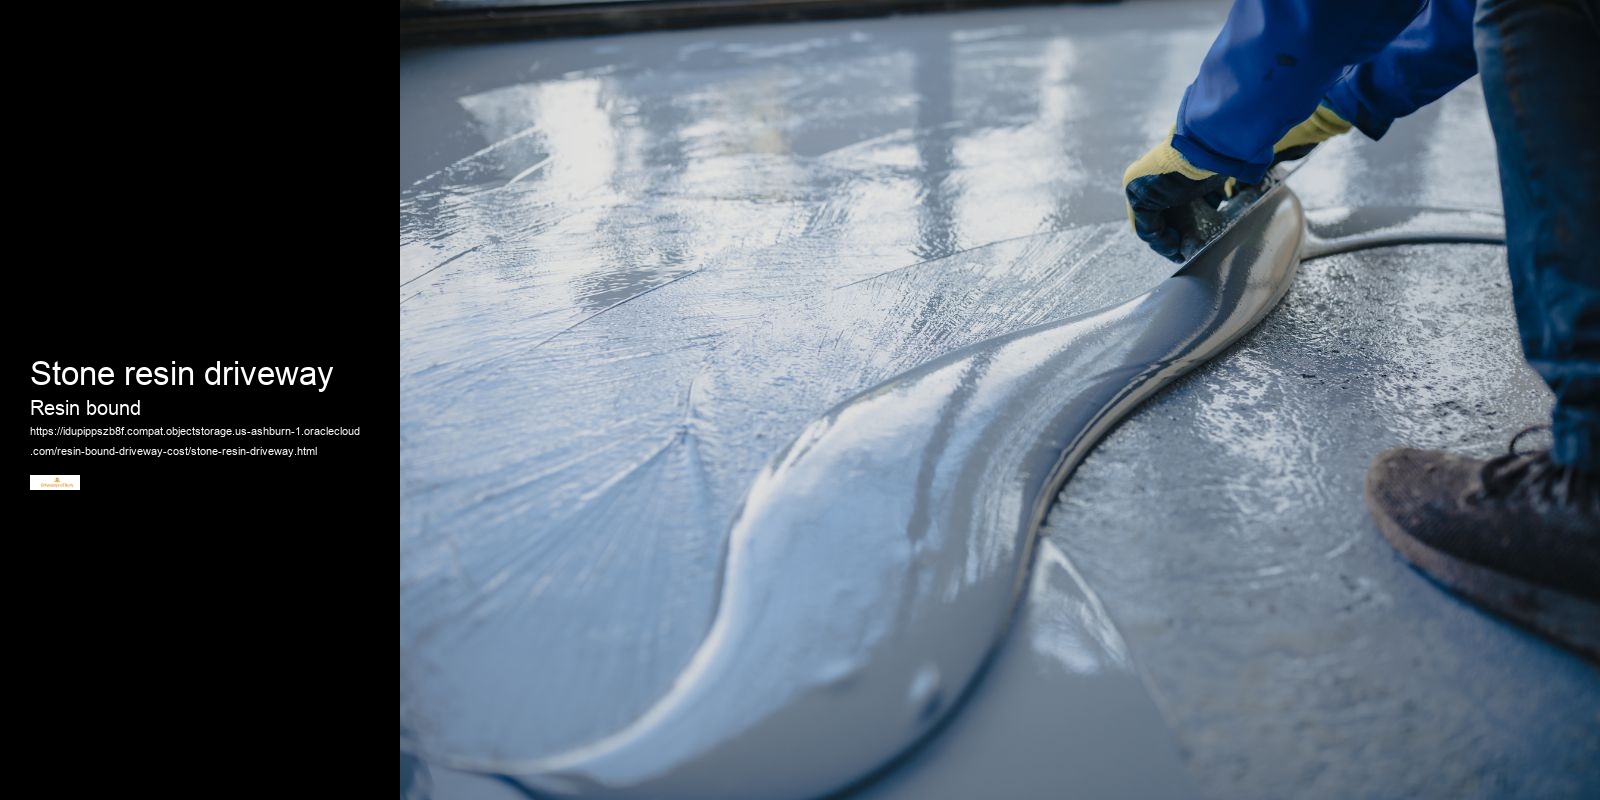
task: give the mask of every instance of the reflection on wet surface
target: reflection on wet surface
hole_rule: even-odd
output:
[[[620,729],[662,693],[707,630],[727,524],[756,469],[815,415],[843,398],[952,348],[1052,318],[1111,305],[1148,289],[1172,269],[1120,234],[1119,170],[1161,126],[1184,83],[1166,65],[1201,56],[1218,9],[1175,5],[1153,19],[1107,7],[735,29],[416,53],[402,64],[402,130],[430,140],[403,144],[401,222],[402,717],[433,751],[532,759]],[[453,118],[482,137],[470,145],[432,120]],[[971,249],[1048,231],[1052,239]],[[457,94],[441,104],[441,83]]]

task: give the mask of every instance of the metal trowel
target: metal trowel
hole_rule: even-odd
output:
[[[1179,247],[1186,263],[1224,232],[1270,189],[1287,178],[1303,160],[1290,169],[1280,165],[1272,167],[1260,182],[1240,186],[1232,197],[1224,199],[1218,204],[1205,198],[1197,199],[1175,211],[1176,222],[1184,233]]]

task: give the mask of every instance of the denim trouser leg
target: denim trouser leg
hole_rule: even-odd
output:
[[[1475,21],[1475,41],[1485,96],[1497,147],[1507,231],[1508,258],[1517,319],[1526,358],[1555,393],[1553,460],[1588,470],[1600,470],[1600,23],[1592,0],[1480,0]]]

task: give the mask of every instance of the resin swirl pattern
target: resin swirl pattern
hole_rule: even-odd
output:
[[[898,754],[929,730],[967,687],[1009,622],[1041,517],[1066,477],[1104,433],[1147,396],[1228,346],[1273,308],[1295,273],[1305,228],[1298,200],[1282,186],[1272,189],[1178,273],[1143,295],[1103,311],[1030,328],[948,354],[846,401],[808,426],[754,481],[732,528],[717,617],[706,639],[668,693],[634,724],[587,747],[502,770],[536,790],[561,794],[666,798],[743,797],[759,786],[763,797],[813,797],[844,787]]]

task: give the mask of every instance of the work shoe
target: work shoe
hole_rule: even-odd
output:
[[[1515,437],[1507,454],[1486,461],[1439,451],[1392,449],[1380,454],[1367,474],[1366,501],[1384,537],[1422,573],[1479,606],[1520,623],[1600,663],[1600,474],[1583,472],[1551,462],[1548,451],[1517,453]]]

